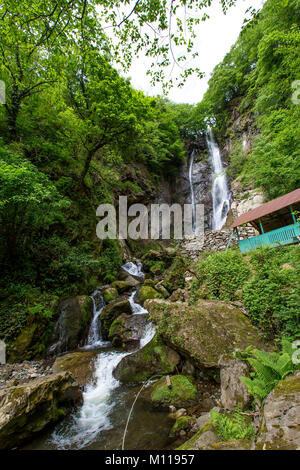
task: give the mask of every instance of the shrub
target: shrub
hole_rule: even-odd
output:
[[[217,435],[223,440],[240,439],[252,439],[254,435],[254,428],[249,422],[245,416],[241,414],[241,410],[238,406],[232,414],[228,415],[217,412],[213,410],[210,411],[212,423],[215,425]]]
[[[248,278],[251,272],[249,267],[242,255],[236,250],[228,250],[227,252],[213,253],[211,254],[197,265],[197,270],[199,277],[205,285],[210,297],[214,299],[228,300],[233,300],[235,296],[235,292],[243,285]]]
[[[251,355],[247,360],[253,369],[254,371],[252,379],[247,377],[241,377],[240,379],[244,382],[248,389],[249,393],[262,402],[266,396],[270,393],[280,380],[284,379],[288,374],[293,373],[296,369],[300,369],[300,366],[293,363],[292,358],[294,351],[290,342],[283,340],[282,343],[282,353],[268,352],[256,349],[252,350]]]

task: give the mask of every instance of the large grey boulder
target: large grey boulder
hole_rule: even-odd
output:
[[[138,383],[143,382],[154,375],[170,374],[176,370],[176,366],[180,363],[180,356],[174,351],[164,344],[159,336],[155,336],[148,344],[141,349],[123,358],[119,363],[114,371],[115,378],[125,383]]]
[[[249,376],[249,370],[246,363],[238,359],[234,359],[227,355],[222,355],[219,361],[221,385],[221,401],[222,407],[228,410],[234,410],[239,405],[243,409],[247,408],[251,401],[251,397],[245,384],[240,379],[240,377]]]
[[[93,304],[92,300],[89,296],[83,295],[63,300],[60,305],[60,315],[54,329],[51,342],[52,344],[49,349],[49,353],[55,355],[76,349],[78,346],[83,345],[88,332],[93,313]]]
[[[24,384],[10,387],[0,390],[0,449],[9,449],[33,438],[51,423],[55,423],[65,416],[70,409],[75,405],[81,403],[82,397],[78,384],[69,372],[63,372],[39,378]]]
[[[277,385],[264,401],[262,413],[259,424],[255,448],[259,450],[263,449],[270,450],[300,450],[300,371],[297,371],[295,374],[278,383]]]
[[[219,369],[219,359],[222,354],[231,354],[237,349],[244,349],[250,345],[258,349],[265,349],[266,345],[263,339],[262,334],[239,309],[222,301],[208,300],[201,300],[194,305],[190,305],[186,302],[173,302],[161,299],[146,300],[144,305],[150,314],[150,318],[157,327],[158,333],[169,346],[191,360],[199,369],[208,368]]]

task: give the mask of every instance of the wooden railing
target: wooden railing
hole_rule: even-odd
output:
[[[289,225],[257,236],[247,239],[239,241],[239,247],[242,252],[247,252],[262,246],[267,246],[267,245],[272,247],[290,244],[297,243],[300,241],[300,222],[295,224]]]

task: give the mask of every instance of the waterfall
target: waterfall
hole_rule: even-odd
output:
[[[102,339],[101,330],[100,316],[105,305],[104,299],[100,291],[96,289],[90,297],[91,297],[93,304],[93,318],[90,327],[88,335],[87,344],[81,349],[93,349],[96,347],[106,346],[110,343]]]
[[[212,225],[212,229],[217,230],[221,229],[225,223],[230,206],[230,194],[227,183],[226,173],[223,167],[219,148],[214,138],[211,128],[208,128],[206,139],[211,159],[213,173],[212,171],[212,175],[213,180],[212,189],[213,211]]]
[[[195,234],[196,228],[196,209],[195,198],[193,182],[193,166],[195,153],[194,150],[193,150],[191,154],[189,168],[189,174],[190,192],[191,196],[192,212],[192,229]]]
[[[122,266],[122,269],[128,273],[129,274],[135,277],[140,279],[144,279],[144,274],[142,271],[142,263],[140,262],[137,263],[137,265],[132,262],[128,262]]]
[[[57,449],[79,448],[83,448],[89,445],[96,440],[99,433],[114,428],[109,416],[117,402],[116,395],[112,392],[119,388],[120,382],[112,376],[114,370],[121,360],[133,352],[122,352],[114,350],[100,352],[95,363],[95,372],[94,379],[87,387],[83,394],[83,404],[80,410],[73,417],[71,425],[64,426],[63,424],[59,425],[53,433],[51,437],[51,441]],[[104,342],[101,339],[98,323],[101,317],[101,313],[105,304],[100,292],[97,290],[91,295],[94,305],[94,316],[90,330],[87,348],[93,346],[103,346]],[[140,342],[140,348],[144,347],[155,336],[155,329],[152,323],[148,322],[145,327]],[[136,290],[130,295],[129,300],[133,315],[144,314],[149,312],[134,300]],[[129,269],[144,275],[141,271],[141,265],[137,267],[134,263],[127,264],[121,267],[126,270]]]

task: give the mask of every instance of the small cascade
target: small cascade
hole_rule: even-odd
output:
[[[57,449],[83,448],[87,447],[97,439],[101,432],[114,428],[110,417],[115,406],[119,405],[118,397],[120,382],[112,376],[114,370],[121,360],[133,352],[121,352],[116,350],[104,351],[96,357],[94,380],[87,387],[83,394],[83,404],[81,408],[73,417],[71,424],[63,425],[59,425],[51,437],[51,442]],[[88,338],[88,343],[84,348],[88,348],[97,346],[103,347],[111,344],[102,340],[99,325],[102,310],[105,304],[100,291],[96,290],[91,296],[94,307],[94,314]],[[143,347],[151,341],[155,334],[155,329],[152,323],[148,321],[144,329],[140,342],[139,348]],[[134,300],[136,293],[135,289],[130,296],[129,299],[133,315],[147,314],[149,312]],[[128,263],[121,267],[130,274],[144,276],[141,270],[142,266],[132,263]]]
[[[211,128],[208,128],[208,132],[206,138],[207,144],[211,158],[213,174],[212,175],[213,180],[212,189],[213,210],[212,227],[213,230],[220,230],[224,226],[230,206],[230,193],[228,188],[226,174],[222,163],[220,151],[218,146],[214,139],[214,137]]]
[[[129,274],[139,279],[143,280],[144,278],[144,274],[142,271],[142,264],[143,263],[139,262],[136,264],[135,264],[132,262],[128,262],[122,266],[122,269],[128,273]]]
[[[90,296],[92,300],[93,304],[93,317],[91,325],[89,330],[87,342],[83,349],[89,349],[109,345],[109,342],[102,340],[101,329],[100,316],[105,305],[104,298],[99,290],[95,290],[91,296]]]
[[[133,315],[134,314],[145,314],[149,312],[141,305],[137,303],[136,303],[134,299],[136,294],[136,290],[134,290],[128,299],[129,300]]]
[[[49,347],[48,352],[51,355],[56,354],[56,355],[66,351],[67,341],[67,337],[65,327],[65,323],[66,309],[62,308],[58,321],[56,323],[54,330],[54,336],[59,339],[54,343],[54,344]]]
[[[190,190],[192,209],[192,228],[194,234],[196,231],[196,207],[194,190],[193,181],[193,167],[195,154],[194,149],[191,154],[189,166],[189,176]]]

